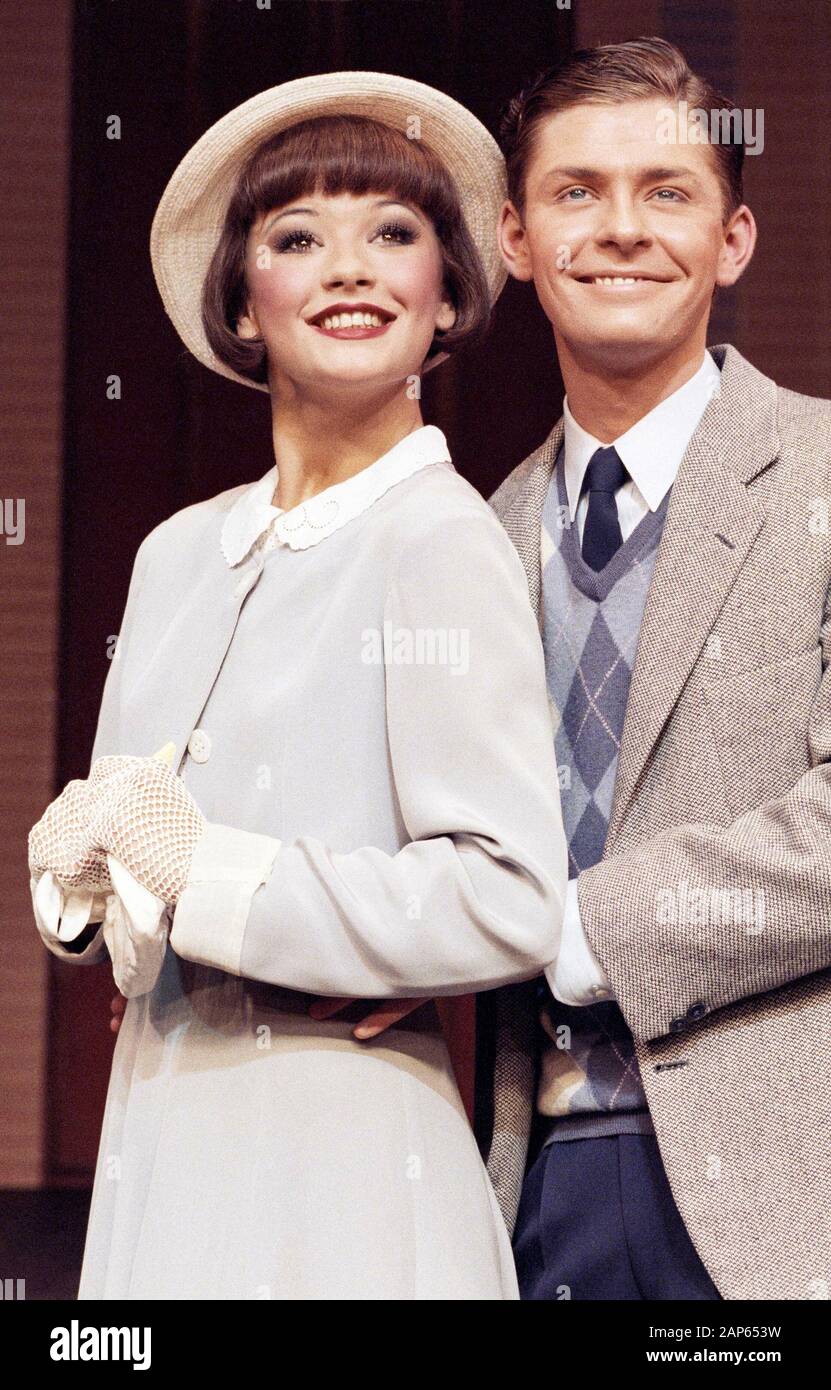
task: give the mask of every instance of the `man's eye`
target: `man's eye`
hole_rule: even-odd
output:
[[[584,201],[588,195],[588,190],[583,187],[575,187],[567,190],[562,196],[566,201]],[[576,199],[574,195],[577,195]]]
[[[293,251],[305,252],[315,239],[311,232],[296,229],[285,234],[278,239],[277,246],[278,252]]]
[[[677,200],[681,200],[681,195],[677,190],[669,189],[660,189],[656,191],[656,195],[661,201]]]
[[[388,222],[381,225],[377,230],[375,236],[385,243],[390,244],[411,244],[416,238],[416,233],[409,225],[399,222]]]

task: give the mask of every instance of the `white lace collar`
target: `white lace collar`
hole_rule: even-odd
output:
[[[305,549],[317,543],[365,510],[392,486],[429,463],[451,463],[445,435],[434,425],[424,425],[407,435],[371,465],[352,477],[330,486],[311,498],[288,510],[277,508],[271,501],[277,484],[278,472],[276,464],[261,478],[250,485],[238,498],[225,518],[221,534],[222,553],[229,567],[237,565],[259,541],[267,545],[284,544],[293,549]]]

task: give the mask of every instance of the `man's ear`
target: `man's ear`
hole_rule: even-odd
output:
[[[716,279],[717,286],[725,287],[735,284],[751,260],[755,248],[757,236],[757,227],[752,213],[746,205],[742,204],[732,215],[725,226],[723,242],[718,261]]]
[[[502,258],[510,275],[521,281],[530,281],[533,274],[526,233],[521,217],[514,204],[507,199],[501,210],[497,228],[497,238]]]

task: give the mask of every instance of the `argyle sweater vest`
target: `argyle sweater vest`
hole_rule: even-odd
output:
[[[570,879],[602,859],[610,816],[622,730],[639,631],[670,495],[666,494],[656,512],[648,512],[601,572],[594,572],[582,559],[578,525],[570,522],[562,449],[552,474],[542,516],[541,541],[545,655],[565,828],[569,849]],[[654,1133],[630,1033],[619,1007],[612,999],[583,1007],[569,1007],[556,1000],[545,980],[539,982],[540,1074],[536,1105],[545,1142],[620,1133]]]

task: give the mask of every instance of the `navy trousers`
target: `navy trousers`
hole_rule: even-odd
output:
[[[654,1136],[648,1135],[610,1135],[605,1137],[554,1142],[541,1149],[526,1175],[514,1236],[514,1250],[522,1300],[717,1300],[721,1298],[688,1235],[673,1198]]]

